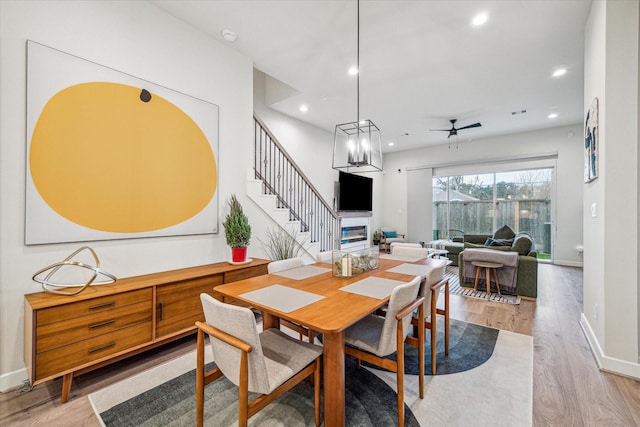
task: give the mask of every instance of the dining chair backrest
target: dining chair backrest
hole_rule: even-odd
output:
[[[394,242],[390,243],[390,250],[393,255],[394,248],[399,247],[407,247],[420,248],[424,247],[421,244],[417,243],[396,242]]]
[[[291,258],[287,259],[274,261],[270,262],[267,266],[269,275],[271,274],[290,269],[303,266],[304,262],[303,258],[299,257],[294,257],[296,258]]]
[[[330,251],[326,251],[318,252],[316,255],[316,261],[320,263],[332,263],[333,251],[329,250]]]
[[[201,298],[206,323],[251,345],[253,349],[248,354],[248,390],[254,392],[264,394],[270,393],[270,389],[265,360],[254,315],[249,308],[222,303],[204,292]],[[213,358],[221,371],[233,384],[240,386],[240,359],[241,351],[234,347],[229,345],[214,337],[210,337]]]
[[[421,277],[417,275],[414,279],[407,283],[395,287],[391,294],[382,328],[377,354],[382,356],[394,353],[397,349],[396,333],[397,329],[397,324],[396,315],[405,307],[414,301],[418,295]],[[407,316],[403,319],[402,326],[403,340],[408,335],[411,323],[411,316]]]
[[[428,248],[417,247],[395,246],[392,251],[392,255],[412,257],[419,258],[424,258],[428,257],[429,253]]]
[[[435,294],[430,291],[431,287],[443,279],[446,269],[447,261],[444,259],[435,259],[430,261],[429,266],[432,267],[427,273],[423,284],[421,287],[420,296],[425,297],[424,308],[425,318],[431,314],[429,309],[431,302],[432,296],[437,299],[440,294],[442,288],[437,288]]]

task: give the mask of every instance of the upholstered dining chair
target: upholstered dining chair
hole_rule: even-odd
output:
[[[424,247],[421,244],[417,243],[397,242],[392,242],[390,245],[390,253],[393,253],[394,248],[400,246],[407,247],[420,248]]]
[[[417,247],[397,246],[393,246],[391,253],[392,255],[403,256],[418,258],[426,258],[430,256],[429,249],[427,248]]]
[[[430,265],[434,267],[429,271],[420,287],[420,291],[419,296],[424,297],[424,328],[430,329],[431,333],[430,345],[431,351],[431,358],[432,374],[436,375],[436,325],[437,315],[444,316],[445,355],[449,355],[449,331],[450,327],[449,306],[449,284],[448,279],[444,279],[444,274],[446,269],[447,261],[443,259],[439,259],[431,261]],[[419,345],[419,314],[414,312],[412,322],[414,335],[407,337],[407,343],[414,346],[424,345],[424,342]],[[439,296],[444,288],[444,309],[437,308],[437,303]]]
[[[303,266],[305,261],[300,257],[293,258],[273,261],[267,265],[268,273],[271,274]],[[310,343],[313,343],[314,338],[313,331],[303,326],[285,319],[280,319],[280,325],[289,328],[298,333],[301,341],[303,336],[307,336]]]
[[[203,426],[204,418],[204,387],[221,376],[225,377],[239,388],[238,426],[246,426],[249,418],[297,384],[308,377],[313,377],[315,416],[315,425],[320,426],[320,363],[323,350],[321,346],[295,340],[277,329],[269,329],[259,333],[253,312],[247,308],[223,303],[204,293],[200,295],[206,322],[195,322],[198,329],[197,342],[196,390],[196,426]],[[217,367],[209,372],[205,372],[205,334],[209,335],[213,357]],[[258,393],[258,397],[249,402],[249,392]]]
[[[286,270],[295,268],[303,266],[304,262],[303,258],[299,257],[294,257],[296,258],[291,258],[287,259],[272,261],[267,265],[268,273],[271,274]]]
[[[329,250],[328,251],[324,251],[316,253],[316,261],[320,263],[332,263],[333,251]]]
[[[420,315],[417,319],[419,324],[418,341],[422,343],[422,350],[419,349],[419,396],[422,400],[424,393],[424,298],[418,296],[421,277],[417,275],[412,281],[398,286],[392,291],[386,313],[384,317],[373,314],[369,315],[350,327],[345,332],[345,353],[354,357],[358,360],[358,367],[362,360],[396,373],[397,383],[398,426],[404,426],[404,343],[409,333],[413,313],[417,308]],[[384,357],[397,352],[395,361]]]

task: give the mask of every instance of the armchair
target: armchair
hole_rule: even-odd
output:
[[[406,235],[397,232],[395,228],[391,227],[382,227],[381,229],[380,250],[385,250],[383,251],[389,252],[391,243],[396,242],[405,242]]]

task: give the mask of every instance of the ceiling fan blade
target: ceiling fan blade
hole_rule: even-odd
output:
[[[481,123],[475,123],[473,124],[458,128],[457,130],[467,129],[470,128],[481,127]]]
[[[430,129],[430,131],[444,131],[448,132],[452,130],[450,129]]]

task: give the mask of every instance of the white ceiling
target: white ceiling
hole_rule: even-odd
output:
[[[483,127],[459,131],[459,142],[493,136],[578,123],[583,120],[583,61],[584,27],[592,0],[456,0],[392,1],[360,0],[360,119],[371,119],[382,131],[384,152],[411,149],[436,144],[447,144],[447,132],[431,132],[430,129],[449,129],[449,119],[458,118],[457,128],[480,121]],[[186,0],[150,0],[157,6],[251,58],[255,68],[291,87],[288,97],[271,104],[271,108],[332,132],[337,124],[356,120],[356,77],[348,75],[347,69],[357,63],[357,2],[353,0],[294,1],[270,0],[194,1]],[[479,12],[486,12],[490,17],[483,27],[473,27],[470,20]],[[237,41],[230,43],[222,40],[222,29],[230,29],[237,33]],[[569,69],[565,77],[553,78],[550,74],[560,65]],[[308,105],[308,113],[299,112],[300,104]],[[546,116],[555,111],[559,116],[552,120]],[[511,115],[525,109],[525,114]]]

